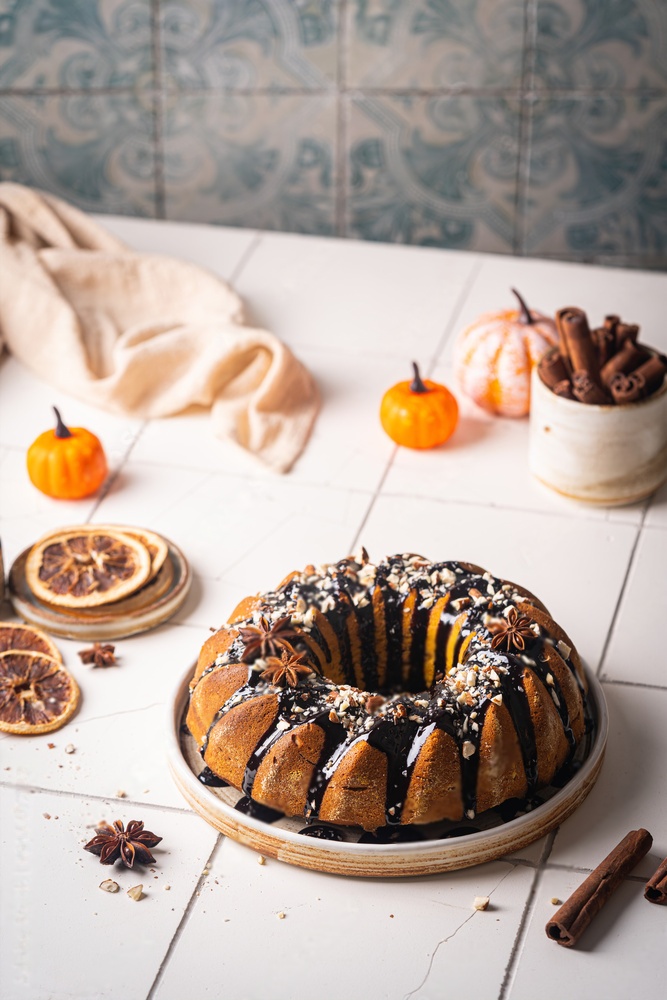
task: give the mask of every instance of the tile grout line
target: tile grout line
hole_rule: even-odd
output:
[[[437,344],[425,371],[429,376],[437,364],[438,359],[450,336],[455,323],[482,267],[483,261],[474,262],[467,279],[458,294],[451,314],[449,319],[445,324],[442,334]],[[353,553],[359,544],[360,537],[368,521],[398,453],[397,444],[393,449],[355,535],[350,549]]]
[[[531,105],[527,99],[528,94],[532,89],[534,78],[534,66],[536,15],[535,0],[526,0],[524,19],[523,59],[519,113],[518,146],[515,208],[515,223],[512,249],[515,255],[524,254],[525,232],[525,212],[528,188],[528,178],[532,117]]]
[[[531,885],[522,913],[508,960],[498,995],[497,1000],[506,1000],[509,987],[517,966],[525,939],[529,919],[541,880],[554,844],[559,828],[559,826],[548,834],[543,851],[540,856]]]
[[[188,922],[191,913],[194,908],[201,889],[205,883],[207,876],[202,873],[197,880],[192,893],[160,964],[154,979],[146,996],[146,1000],[153,1000],[155,993],[161,982],[172,955]],[[208,859],[204,865],[204,869],[210,869],[224,836],[219,833]]]
[[[604,684],[658,691],[663,691],[667,690],[667,685],[650,684],[641,682],[624,680],[625,679],[615,679],[601,674],[598,679]]]
[[[347,77],[347,45],[348,41],[347,22],[348,0],[340,0],[338,7],[338,26],[337,35],[338,47],[336,67],[336,123],[335,146],[336,175],[335,214],[334,222],[336,234],[339,238],[346,235],[347,191],[348,176],[347,143],[348,133],[347,108],[344,100],[345,84]]]
[[[229,284],[233,287],[239,279],[242,273],[250,259],[254,254],[262,241],[263,233],[261,230],[256,230],[250,242],[246,247],[235,265],[229,278]]]
[[[129,443],[118,464],[104,484],[101,491],[89,513],[85,523],[90,523],[104,501],[111,491],[128,460],[133,450],[149,423],[149,420],[143,421],[136,434]]]
[[[386,87],[294,87],[280,86],[236,87],[190,87],[178,92],[184,96],[214,96],[331,97],[336,91],[343,95],[429,98],[434,97],[473,97],[522,98],[522,86],[480,87],[461,85],[453,85],[427,88],[411,87],[390,88]],[[87,97],[108,96],[149,96],[161,88],[152,85],[139,89],[135,84],[113,87],[34,87],[0,88],[0,99],[83,96]],[[585,99],[603,96],[663,98],[667,95],[667,87],[640,87],[628,88],[580,87],[551,87],[534,90],[534,95],[546,97],[571,97]]]
[[[644,504],[641,518],[637,528],[636,534],[626,569],[605,641],[602,650],[599,663],[595,673],[596,677],[600,677],[611,643],[631,573],[639,543],[643,533],[644,522],[649,508],[650,498]]]
[[[155,203],[156,217],[161,220],[166,219],[166,193],[165,188],[163,136],[164,132],[164,99],[160,12],[160,0],[150,0],[151,44],[152,48],[154,89],[153,96],[153,140]]]
[[[91,800],[97,802],[119,802],[119,809],[125,805],[160,810],[187,815],[194,815],[191,809],[187,807],[178,807],[133,799],[129,797],[121,798],[113,794],[105,795],[72,791],[65,789],[58,789],[51,787],[0,780],[0,788],[25,792],[32,794],[43,794],[72,799],[85,800]]]

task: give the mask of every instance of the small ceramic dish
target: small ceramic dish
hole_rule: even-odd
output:
[[[558,396],[545,386],[535,368],[532,373],[529,448],[529,467],[535,477],[562,495],[584,502],[613,506],[633,503],[649,496],[667,480],[667,382],[655,393],[646,399],[623,405],[590,405]]]

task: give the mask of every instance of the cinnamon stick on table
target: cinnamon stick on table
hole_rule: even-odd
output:
[[[644,828],[630,832],[598,866],[559,909],[548,922],[545,929],[548,937],[565,947],[573,947],[594,918],[626,876],[648,852],[652,845],[652,837]]]
[[[649,901],[661,905],[667,905],[667,857],[661,863],[655,873],[646,884],[644,892],[644,896]]]

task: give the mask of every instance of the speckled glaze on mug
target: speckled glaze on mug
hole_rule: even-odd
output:
[[[629,504],[649,496],[667,480],[667,382],[653,395],[636,403],[622,405],[589,405],[557,396],[544,385],[535,368],[532,373],[529,454],[529,467],[534,476],[559,493],[577,500],[594,504],[613,505]]]

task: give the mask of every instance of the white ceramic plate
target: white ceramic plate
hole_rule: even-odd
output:
[[[525,847],[563,822],[583,801],[593,786],[601,769],[608,734],[608,714],[604,694],[597,679],[589,675],[589,700],[598,722],[585,760],[571,780],[535,809],[505,823],[474,833],[449,838],[396,843],[369,843],[328,841],[302,835],[297,831],[305,826],[305,820],[283,817],[272,823],[243,814],[233,807],[242,795],[231,787],[209,788],[197,779],[202,763],[193,740],[182,728],[193,667],[190,667],[178,685],[170,704],[168,726],[168,764],[177,786],[189,805],[209,823],[224,834],[266,855],[291,864],[331,873],[368,877],[407,876],[429,874],[458,869],[493,860]]]

